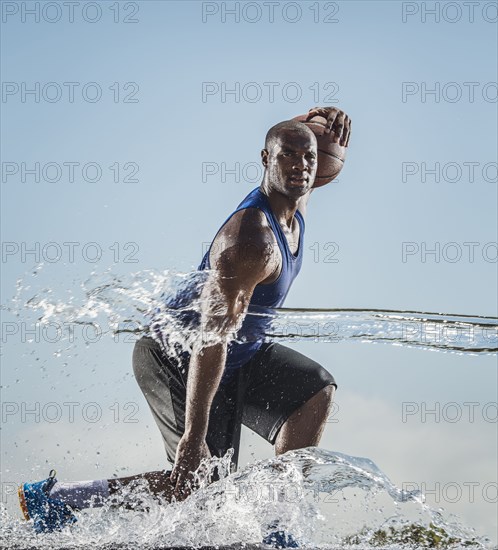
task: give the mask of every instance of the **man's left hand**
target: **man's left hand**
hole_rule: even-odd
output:
[[[316,116],[321,116],[327,120],[325,134],[329,134],[333,142],[337,144],[340,148],[344,148],[348,147],[351,131],[351,120],[345,112],[335,107],[316,107],[309,110],[307,117],[307,121]]]

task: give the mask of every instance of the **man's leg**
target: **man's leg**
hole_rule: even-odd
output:
[[[142,338],[135,346],[133,354],[133,367],[136,379],[150,407],[152,413],[161,432],[168,460],[173,463],[175,458],[176,448],[184,430],[184,423],[188,366],[171,362],[156,342],[149,338]],[[116,479],[73,482],[54,482],[47,494],[50,498],[60,501],[74,509],[81,509],[103,506],[109,497],[114,497],[112,504],[132,508],[140,504],[139,500],[132,502],[129,497],[131,493],[137,493],[138,497],[143,490],[167,502],[171,501],[174,490],[169,478],[170,471],[157,471]],[[219,389],[215,397],[211,411],[207,441],[213,456],[222,457],[229,448],[233,448],[232,466],[236,469],[238,453],[243,404],[239,391],[242,387],[239,378],[235,377],[223,390]],[[212,480],[216,480],[217,471],[213,473]],[[121,500],[120,493],[125,497]]]
[[[170,471],[155,471],[122,478],[112,479],[108,480],[109,496],[118,496],[125,489],[144,489],[152,495],[158,497],[167,502],[171,502],[173,495],[174,487],[169,480],[169,475]]]
[[[298,409],[285,421],[278,434],[275,441],[275,453],[279,455],[291,450],[313,446],[318,446],[325,427],[332,403],[335,390],[335,385],[327,385]]]
[[[169,480],[169,475],[170,471],[155,471],[127,477],[111,479],[108,480],[109,494],[112,495],[120,492],[123,487],[131,488],[141,486],[145,483],[145,486],[151,494],[162,497],[168,501],[170,501],[173,493],[173,487]]]
[[[128,496],[130,490],[145,491],[168,502],[172,500],[173,488],[169,480],[169,472],[157,471],[127,477],[92,481],[70,482],[56,482],[50,491],[49,497],[63,502],[76,510],[80,510],[92,507],[103,507],[109,497],[119,496],[125,488]],[[113,504],[133,509],[133,504],[127,498],[122,501],[114,499]]]
[[[318,445],[327,421],[336,386],[333,376],[321,365],[293,349],[274,343],[265,344],[247,366],[241,368],[250,368],[250,382],[245,399],[243,423],[275,446],[275,454],[282,454],[289,450]]]
[[[245,395],[243,421],[245,425],[275,446],[276,453],[280,454],[289,450],[318,445],[326,423],[336,386],[333,376],[323,367],[311,359],[290,348],[273,343],[263,345],[250,362],[241,368],[250,371],[250,381]],[[263,542],[273,547],[285,548],[299,547],[294,537],[284,529],[276,516],[265,528]],[[286,496],[279,492],[279,498]]]
[[[146,398],[163,437],[168,460],[173,463],[177,445],[182,433],[175,414],[181,405],[184,385],[178,370],[163,354],[158,344],[151,339],[143,338],[135,344],[133,355],[133,368],[136,379]],[[171,500],[172,490],[168,473],[164,471],[156,471],[128,477],[105,480],[62,483],[57,481],[50,492],[50,497],[60,500],[74,509],[82,509],[94,506],[103,506],[108,497],[117,496],[125,488],[124,494],[130,495],[130,490],[145,490],[153,495],[162,497],[167,501]],[[128,499],[124,499],[122,504],[128,508]],[[114,502],[119,505],[122,500],[114,498]]]

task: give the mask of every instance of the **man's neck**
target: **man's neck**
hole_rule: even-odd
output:
[[[272,188],[264,181],[259,188],[267,197],[273,212],[280,224],[287,225],[290,229],[292,226],[293,220],[295,213],[298,208],[300,198],[296,199],[286,196]]]

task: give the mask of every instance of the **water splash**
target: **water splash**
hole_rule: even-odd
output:
[[[127,510],[105,507],[78,513],[78,521],[75,526],[56,533],[40,536],[35,535],[30,524],[10,516],[3,510],[1,514],[2,526],[0,543],[5,549],[50,548],[56,550],[64,548],[139,548],[200,547],[242,548],[241,543],[259,549],[259,543],[277,521],[279,528],[292,533],[304,548],[322,549],[331,548],[373,548],[371,541],[383,529],[400,530],[409,525],[413,531],[435,529],[457,543],[450,547],[490,548],[488,540],[476,537],[474,532],[443,518],[442,514],[427,507],[417,492],[407,492],[397,488],[371,460],[314,448],[288,452],[282,456],[256,462],[233,474],[228,474],[229,456],[213,461],[212,467],[225,465],[220,481],[202,487],[185,501],[159,504],[146,493],[141,493],[136,497],[148,507],[148,512]],[[327,524],[323,511],[324,506],[332,507],[333,524]],[[403,547],[421,548],[415,540]],[[350,519],[338,523],[337,518],[342,514]]]
[[[222,549],[244,541],[256,548],[268,524],[277,520],[282,528],[290,530],[311,549],[350,547],[373,548],[373,541],[381,531],[400,533],[413,527],[440,529],[464,547],[489,548],[489,543],[453,520],[426,506],[417,493],[407,493],[394,486],[380,469],[370,460],[317,449],[307,449],[253,464],[213,485],[204,486],[187,501],[161,506],[141,494],[149,513],[105,508],[82,513],[77,527],[60,533],[37,538],[29,526],[0,507],[0,546],[7,548],[137,548],[195,547],[220,545]],[[204,282],[197,272],[186,273],[142,271],[122,277],[110,272],[92,272],[87,279],[59,292],[49,280],[43,285],[44,266],[39,266],[30,275],[31,279],[18,281],[16,296],[1,309],[15,321],[10,333],[2,334],[4,343],[19,336],[20,322],[45,334],[60,333],[58,353],[63,355],[80,345],[78,330],[92,330],[102,338],[138,337],[147,331],[157,304],[161,303],[161,318],[174,344],[182,351],[189,351],[198,335],[194,327],[184,327],[177,315],[199,310],[198,299],[179,308],[168,307],[164,298],[193,285],[199,290]],[[498,319],[490,317],[381,310],[323,309],[281,309],[270,314],[272,323],[267,336],[281,341],[301,339],[332,342],[370,342],[419,347],[436,351],[483,355],[498,352]],[[1,330],[10,329],[7,319]],[[411,547],[420,548],[414,541]]]
[[[123,277],[115,275],[109,270],[102,273],[92,272],[88,279],[73,287],[65,297],[57,296],[52,287],[34,289],[32,284],[18,280],[16,295],[2,309],[47,333],[53,332],[61,335],[61,341],[70,341],[79,330],[95,330],[95,339],[108,335],[116,341],[126,335],[140,336],[149,332],[151,323],[166,327],[169,345],[179,353],[191,352],[193,344],[199,337],[199,331],[195,323],[184,322],[200,314],[200,293],[208,273],[195,271],[189,273],[141,271]],[[498,352],[498,318],[475,315],[463,315],[375,309],[336,309],[283,308],[249,313],[248,317],[266,317],[270,322],[264,337],[281,341],[306,340],[335,343],[342,342],[361,342],[380,343],[465,354],[493,354]],[[181,295],[186,288],[191,289],[193,298],[187,304],[177,300],[171,308],[169,297]],[[31,276],[38,276],[44,266],[38,266]],[[3,342],[17,333],[13,328],[12,334],[4,334]],[[8,321],[3,330],[8,330]]]
[[[430,313],[426,312],[392,310],[330,309],[287,309],[283,308],[277,311],[272,336],[283,339],[304,339],[334,343],[344,341],[353,341],[383,343],[443,351],[479,354],[497,353],[498,349],[498,318],[480,316]]]

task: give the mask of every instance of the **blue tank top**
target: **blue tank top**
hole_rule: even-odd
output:
[[[295,215],[300,227],[298,246],[296,254],[291,251],[286,237],[272,210],[267,197],[258,187],[250,193],[245,198],[225,221],[217,234],[234,214],[247,208],[258,208],[264,213],[276,239],[281,254],[282,262],[280,274],[274,282],[267,284],[258,284],[255,288],[249,304],[247,314],[234,340],[229,343],[227,351],[227,360],[222,382],[227,381],[233,372],[252,358],[264,341],[273,316],[273,309],[282,306],[293,281],[299,272],[302,264],[305,224],[302,215],[298,210]],[[172,299],[167,300],[168,307],[185,308],[191,298],[186,290]],[[209,257],[212,243],[203,258],[198,270],[202,271],[210,268]]]

